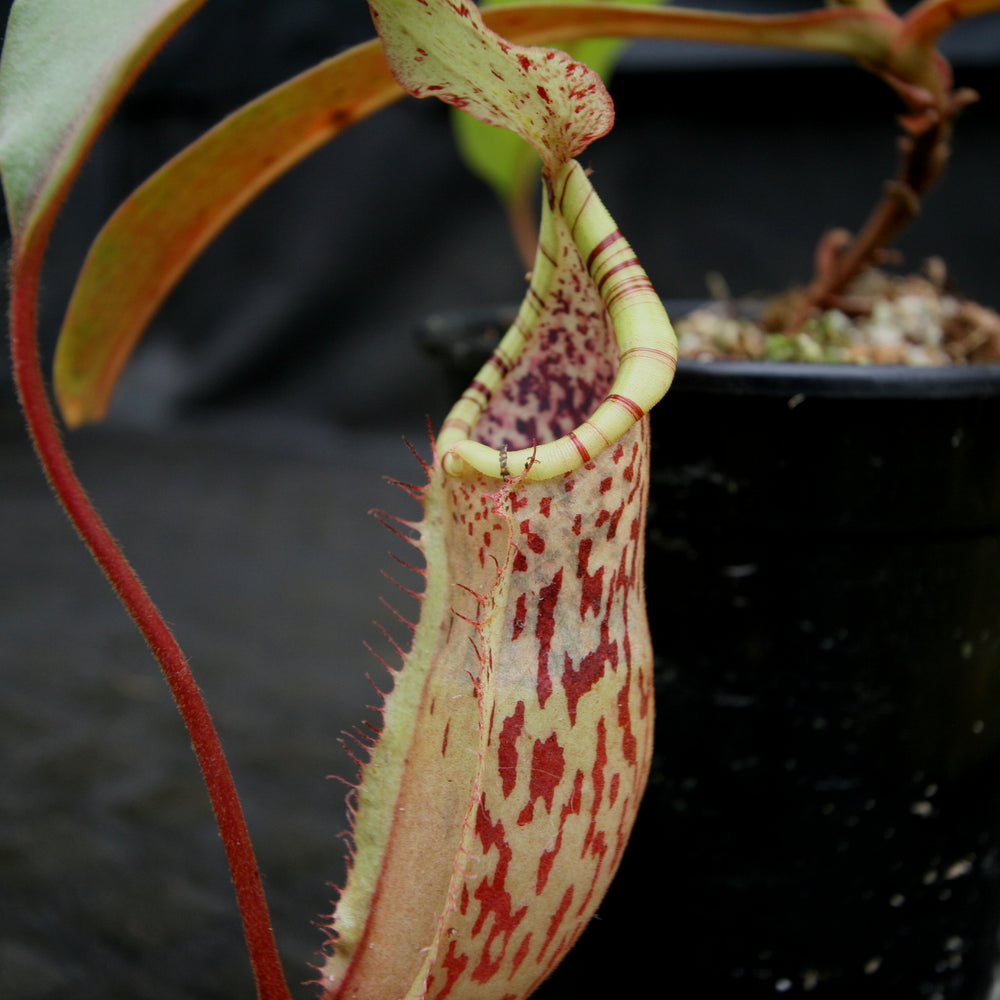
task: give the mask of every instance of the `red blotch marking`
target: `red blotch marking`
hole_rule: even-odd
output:
[[[581,851],[582,858],[595,836],[597,815],[602,803],[605,778],[604,772],[607,764],[606,733],[606,726],[605,719],[601,715],[597,725],[597,742],[594,765],[591,774],[591,778],[594,791],[594,797],[591,809],[591,817],[587,833],[584,839]]]
[[[540,536],[530,531],[530,519],[525,519],[520,524],[520,530],[522,535],[526,536],[526,540],[529,548],[536,554],[541,554],[545,549],[545,540]]]
[[[574,536],[580,536],[582,529],[582,515],[578,514],[574,517],[572,529]]]
[[[552,497],[543,497],[540,503],[539,509],[541,514],[546,517],[550,516]]]
[[[582,658],[577,669],[573,667],[571,658],[566,654],[561,680],[566,695],[571,724],[575,724],[578,701],[603,678],[607,665],[614,669],[618,662],[618,643],[610,638],[607,620],[601,624],[601,640],[596,649]]]
[[[620,773],[616,772],[612,777],[612,779],[609,790],[609,805],[613,806],[616,802],[620,786]]]
[[[541,963],[547,950],[559,928],[571,904],[574,893],[574,886],[570,884],[565,891],[559,906],[553,915],[542,947],[536,959],[536,963]]]
[[[528,801],[519,815],[517,822],[520,827],[531,822],[534,816],[534,802],[540,798],[544,801],[547,812],[551,813],[555,791],[562,778],[565,767],[564,751],[559,743],[557,734],[553,733],[544,741],[536,739],[533,747]]]
[[[542,100],[547,103],[551,103],[551,99],[548,94],[546,89],[540,85],[536,85],[536,91]]]
[[[608,851],[605,829],[597,829],[597,816],[603,796],[604,774],[607,762],[605,721],[603,717],[598,722],[598,743],[592,777],[595,793],[594,801],[591,811],[591,821],[580,853],[581,860],[589,857],[593,866],[593,873],[588,890],[576,912],[576,916],[582,916],[588,908],[599,881]],[[616,797],[620,774],[617,770],[612,776],[608,809],[612,807]],[[605,820],[609,814],[605,812]]]
[[[460,898],[460,903],[459,910],[462,915],[466,914],[468,910],[468,906],[470,901],[470,897],[467,884],[463,882]]]
[[[638,444],[633,449],[630,463],[625,469],[623,474],[626,481],[631,482],[635,476],[636,468],[636,464],[638,459],[639,451]]]
[[[622,735],[622,748],[626,761],[631,765],[635,766],[637,757],[637,740],[633,730],[629,702],[630,686],[628,676],[618,693],[618,725]]]
[[[546,702],[552,691],[552,681],[548,671],[548,661],[555,629],[555,620],[562,580],[563,570],[561,566],[551,583],[541,589],[539,600],[535,634],[539,644],[537,682],[537,690],[540,708],[544,708]]]
[[[589,559],[594,541],[588,537],[581,541],[578,551],[577,578],[582,581],[579,612],[581,621],[585,619],[588,610],[593,610],[595,617],[600,613],[603,588],[604,567],[602,566],[593,574],[589,574]]]
[[[525,715],[524,701],[519,701],[513,714],[507,717],[503,724],[499,738],[498,757],[498,769],[501,780],[503,796],[507,798],[516,785],[517,775],[518,754],[516,744],[523,730]]]
[[[434,1000],[444,1000],[448,995],[467,966],[469,961],[469,954],[456,955],[456,940],[451,940],[448,949],[441,963],[447,974],[445,983],[441,990],[434,996]]]
[[[528,568],[527,560],[523,553],[518,549],[515,554],[513,564],[513,571],[525,572]]]
[[[473,938],[481,933],[489,916],[494,917],[477,964],[470,976],[472,980],[479,983],[485,983],[497,973],[503,960],[512,935],[526,914],[528,906],[522,906],[517,912],[512,911],[512,897],[505,884],[512,855],[502,820],[493,823],[484,804],[480,801],[476,822],[476,833],[482,845],[484,856],[488,854],[492,848],[496,848],[499,854],[492,878],[483,878],[473,894],[480,903],[480,910],[471,932]],[[497,936],[503,936],[502,944],[495,956],[490,953]]]
[[[512,978],[522,963],[528,952],[530,947],[532,932],[528,931],[518,948],[512,961],[512,966],[510,975],[508,979]]]
[[[448,744],[450,728],[450,719],[446,724],[442,742],[441,753],[442,757],[446,756]]]
[[[547,882],[552,866],[561,846],[562,832],[560,829],[556,844],[551,851],[544,851],[540,859],[536,879],[536,895],[541,895]]]
[[[579,815],[582,804],[582,788],[584,776],[583,771],[577,770],[572,791],[569,798],[563,806],[560,812],[560,819],[559,830],[555,844],[550,851],[543,851],[539,864],[536,879],[536,895],[541,895],[544,889],[551,871],[552,866],[561,848],[566,821],[570,815]]]
[[[591,857],[597,859],[593,869],[593,874],[590,886],[577,911],[577,917],[585,912],[596,889],[598,881],[604,866],[604,860],[608,852],[608,847],[605,837],[605,832],[601,829],[593,839],[591,850]]]
[[[649,712],[653,708],[654,700],[651,691],[651,685],[644,674],[641,670],[638,675],[639,680],[640,698],[640,719],[645,719]]]
[[[524,629],[526,623],[527,611],[526,605],[527,595],[521,592],[518,597],[516,602],[511,641],[516,641],[521,635]]]
[[[614,850],[610,862],[611,869],[614,870],[619,864],[628,841],[628,835],[631,829],[631,822],[633,818],[633,812],[629,807],[628,802],[625,802],[619,816],[619,822],[615,832],[616,836]]]
[[[640,517],[633,518],[630,528],[630,539],[634,542],[639,538],[641,531]]]
[[[607,477],[600,482],[600,492],[602,495],[608,492],[612,489],[614,480],[613,477]]]
[[[559,940],[557,947],[552,951],[551,956],[545,968],[547,975],[551,973],[569,950],[582,932],[583,926],[580,922],[579,922],[567,931],[563,933]]]
[[[621,504],[611,515],[607,534],[607,538],[610,540],[616,537],[618,525],[624,512],[626,502],[624,499]]]

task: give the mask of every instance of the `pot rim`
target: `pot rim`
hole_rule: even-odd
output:
[[[1000,363],[989,363],[945,366],[867,365],[827,363],[738,360],[699,360],[680,359],[671,392],[703,392],[720,394],[836,398],[901,399],[987,398],[1000,394]]]

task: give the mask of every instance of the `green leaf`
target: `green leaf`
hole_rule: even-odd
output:
[[[0,67],[0,171],[15,248],[24,245],[33,227],[47,215],[50,221],[90,146],[126,90],[159,48],[205,0],[48,0],[16,0],[10,12]]]
[[[101,231],[90,250],[68,308],[55,356],[55,395],[69,427],[103,417],[118,376],[150,318],[198,254],[251,199],[295,163],[349,125],[400,96],[400,89],[389,72],[377,40],[348,50],[281,85],[229,116],[154,174],[121,205]],[[113,310],[109,307],[108,289],[114,289]]]

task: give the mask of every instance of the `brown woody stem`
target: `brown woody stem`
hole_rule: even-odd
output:
[[[790,332],[797,330],[813,311],[827,307],[852,279],[877,260],[879,252],[919,213],[922,197],[942,177],[950,152],[950,140],[953,121],[959,110],[976,99],[976,94],[968,89],[948,92],[942,102],[927,101],[902,120],[907,133],[899,141],[901,157],[898,175],[885,185],[882,197],[856,237],[841,250],[833,247],[831,233],[823,237],[818,251],[816,272],[799,308],[785,328]],[[906,90],[895,81],[888,81],[916,101],[915,92]]]

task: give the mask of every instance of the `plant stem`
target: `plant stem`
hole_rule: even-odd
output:
[[[829,239],[839,240],[841,233],[824,235],[817,255],[817,271],[799,309],[794,312],[786,327],[787,332],[797,331],[812,311],[826,306],[857,275],[876,260],[878,253],[919,213],[922,197],[942,176],[950,154],[950,140],[954,118],[963,107],[977,99],[975,92],[965,89],[946,92],[941,100],[913,110],[915,114],[901,119],[908,133],[900,139],[901,162],[896,178],[886,184],[883,195],[858,234],[841,252],[836,252],[832,243],[827,243],[827,253],[822,246]]]
[[[74,471],[63,444],[46,390],[37,349],[37,293],[45,239],[35,238],[13,255],[10,318],[11,353],[16,386],[35,450],[52,487],[64,509],[145,638],[164,673],[194,745],[226,851],[260,1000],[291,1000],[278,953],[256,860],[235,784],[210,715],[184,655],[160,613],[94,507]]]
[[[817,259],[827,261],[829,265],[819,270],[809,288],[803,305],[788,325],[788,331],[797,330],[813,309],[822,308],[868,265],[872,263],[878,252],[919,213],[920,197],[932,181],[924,167],[933,152],[938,151],[943,157],[947,155],[947,136],[926,134],[903,148],[903,160],[898,177],[886,184],[883,195],[856,237],[850,241],[842,253],[829,255],[818,254]]]
[[[907,44],[918,42],[924,44],[934,43],[949,27],[958,21],[1000,9],[1000,0],[923,0],[908,11],[904,18],[904,25],[901,35],[901,42]]]

